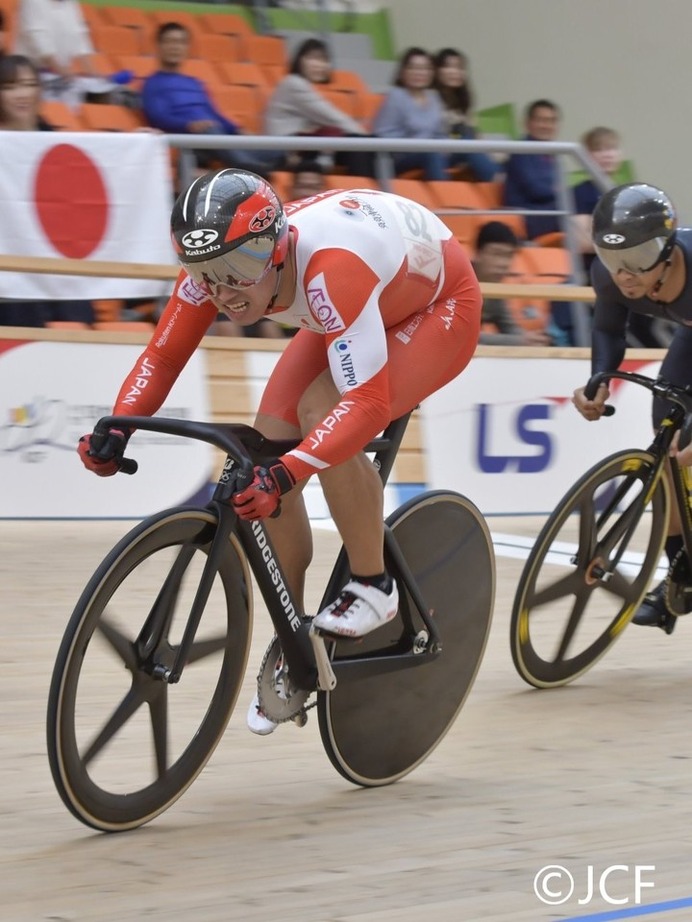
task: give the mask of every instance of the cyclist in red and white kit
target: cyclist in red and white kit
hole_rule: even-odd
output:
[[[303,438],[297,448],[263,467],[256,467],[253,482],[231,500],[241,519],[263,519],[297,601],[302,602],[305,574],[312,557],[311,531],[301,489],[314,473],[319,477],[327,503],[348,554],[351,578],[336,600],[314,618],[313,625],[326,633],[358,639],[394,617],[398,607],[398,587],[385,570],[383,552],[383,485],[363,447],[393,420],[409,411],[464,370],[474,352],[479,336],[482,297],[477,279],[462,247],[436,215],[406,198],[371,190],[331,191],[282,207],[270,184],[250,172],[228,169],[199,177],[177,200],[171,216],[172,237],[182,268],[173,293],[150,342],[121,387],[113,412],[118,415],[154,415],[219,311],[243,326],[266,317],[300,329],[281,355],[263,394],[255,425],[269,439]],[[115,474],[131,432],[112,431],[100,445],[89,435],[80,440],[79,453],[85,465],[100,476]],[[247,718],[251,730],[264,734],[276,728],[253,701]],[[281,516],[269,518],[281,506]]]

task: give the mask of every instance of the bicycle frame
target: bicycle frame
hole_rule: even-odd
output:
[[[673,402],[670,410],[660,425],[648,450],[655,458],[656,462],[645,484],[645,493],[649,495],[664,472],[665,462],[668,461],[673,489],[673,496],[680,515],[681,532],[688,559],[692,562],[692,499],[688,485],[688,469],[680,467],[675,457],[669,457],[669,451],[675,435],[679,430],[686,438],[692,428],[692,389],[673,385],[661,379],[653,379],[635,373],[615,371],[594,375],[587,384],[584,393],[592,399],[599,386],[613,378],[629,381],[645,387],[656,397]],[[629,525],[632,530],[636,527],[638,517]]]
[[[240,424],[223,425],[149,417],[104,417],[96,427],[106,429],[124,427],[195,438],[212,444],[226,452],[226,459],[211,501],[207,506],[217,517],[218,523],[175,660],[171,667],[153,666],[152,673],[170,684],[179,682],[189,655],[222,556],[226,551],[230,535],[235,533],[248,560],[283,650],[294,684],[302,690],[315,690],[318,672],[313,647],[309,637],[309,623],[303,618],[266,530],[261,522],[247,522],[239,520],[230,503],[231,496],[250,481],[254,464],[265,458],[282,454],[299,444],[296,440],[272,442],[250,427]],[[437,655],[441,650],[439,634],[421,596],[412,573],[401,555],[391,530],[385,526],[385,547],[397,570],[397,577],[409,593],[430,637],[425,651],[388,654],[391,669],[409,667],[413,656],[421,662],[427,659],[421,652]],[[376,454],[373,460],[384,485],[390,474],[411,413],[391,422],[382,435],[368,444],[363,451]],[[170,616],[167,605],[157,603],[175,591],[172,577],[162,589],[156,604],[140,633],[138,642],[143,649],[154,647]],[[327,600],[334,599],[348,577],[348,562],[343,547],[338,557],[325,594]],[[412,627],[411,613],[405,612],[405,622]],[[339,667],[348,665],[349,660],[340,660]]]

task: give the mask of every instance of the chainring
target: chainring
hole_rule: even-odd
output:
[[[665,601],[670,612],[677,616],[684,615],[692,612],[692,571],[685,548],[679,550],[670,566],[665,583]]]
[[[258,687],[258,699],[262,712],[272,721],[279,723],[297,719],[300,724],[305,722],[306,703],[310,695],[309,691],[296,688],[292,685],[279,640],[275,635],[264,656],[257,679]]]

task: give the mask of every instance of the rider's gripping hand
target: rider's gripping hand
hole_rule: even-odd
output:
[[[586,419],[592,421],[600,419],[606,412],[606,402],[610,396],[609,391],[606,385],[602,384],[599,387],[593,400],[589,400],[585,397],[584,388],[579,388],[574,391],[572,402],[582,416]]]
[[[110,429],[106,435],[95,433],[82,436],[79,440],[77,449],[80,457],[85,467],[100,476],[112,476],[120,470],[120,464],[131,432],[115,429]]]
[[[289,470],[280,460],[270,462],[267,466],[255,466],[253,479],[249,486],[233,495],[232,500],[233,507],[240,518],[251,521],[277,515],[280,508],[280,497],[291,489],[295,485],[295,480]]]

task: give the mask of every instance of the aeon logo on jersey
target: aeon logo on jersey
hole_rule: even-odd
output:
[[[513,429],[521,449],[515,454],[492,454],[491,447],[493,430],[499,431],[501,425],[503,435],[507,430],[507,422],[506,413],[498,414],[498,408],[488,404],[479,404],[476,409],[477,419],[477,462],[481,471],[488,474],[511,473],[534,474],[545,470],[550,464],[554,452],[553,438],[539,423],[552,419],[553,407],[543,403],[522,405],[516,412],[513,422]]]
[[[345,330],[345,325],[338,312],[331,302],[323,272],[312,280],[307,286],[308,304],[311,313],[326,332],[330,333]]]

